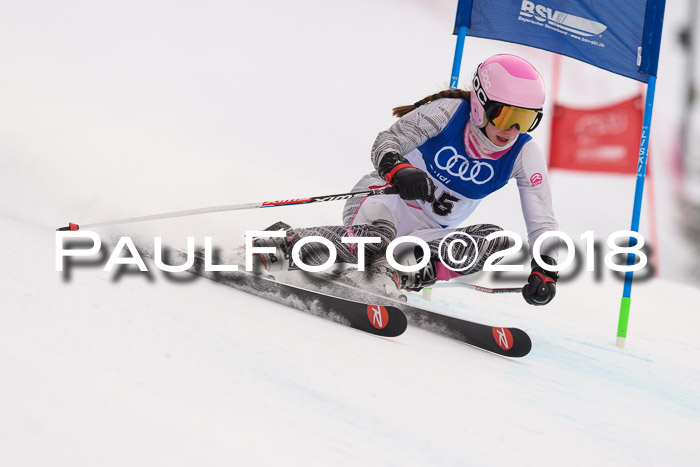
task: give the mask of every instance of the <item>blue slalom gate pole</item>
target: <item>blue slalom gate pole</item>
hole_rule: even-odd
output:
[[[450,82],[450,89],[457,89],[458,85],[464,45],[467,30],[466,26],[460,26],[458,30],[457,44],[456,46],[451,77]]]
[[[639,227],[643,194],[648,156],[648,145],[651,121],[652,117],[655,91],[656,77],[650,74],[648,82],[639,154],[632,221],[631,226],[631,231],[638,233]],[[631,291],[634,271],[627,271],[625,274],[625,279],[619,317],[617,337],[617,346],[623,348],[626,340],[631,300]],[[633,253],[628,253],[627,260],[627,266],[631,266],[635,264],[636,255]],[[635,238],[630,238],[629,247],[638,244]]]

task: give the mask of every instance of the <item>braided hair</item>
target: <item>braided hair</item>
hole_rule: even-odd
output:
[[[432,95],[426,97],[412,105],[402,106],[396,107],[392,109],[393,116],[400,118],[419,107],[422,105],[441,98],[461,98],[470,101],[470,91],[468,91],[457,89],[450,89],[448,90],[444,90]]]

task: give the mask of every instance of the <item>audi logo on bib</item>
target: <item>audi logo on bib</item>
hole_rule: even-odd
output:
[[[492,179],[494,175],[494,169],[489,163],[477,160],[469,160],[468,158],[457,153],[456,149],[450,146],[445,146],[435,156],[434,162],[437,167],[451,175],[459,178],[464,181],[471,181],[478,185],[486,183]]]

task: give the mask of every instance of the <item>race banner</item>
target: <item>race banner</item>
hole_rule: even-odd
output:
[[[639,153],[639,143],[643,118],[643,99],[641,95],[616,104],[600,108],[578,109],[555,104],[553,108],[549,168],[557,168],[578,171],[629,174],[636,175]]]
[[[568,56],[621,75],[646,83],[650,74],[656,77],[665,0],[635,0],[613,1],[587,0],[459,0],[454,33],[458,34],[460,28],[466,28],[466,35],[526,45]]]

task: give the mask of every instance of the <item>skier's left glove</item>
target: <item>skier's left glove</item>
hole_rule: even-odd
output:
[[[527,302],[532,305],[539,306],[548,304],[554,297],[556,293],[556,282],[558,278],[557,272],[552,271],[548,271],[542,268],[533,260],[531,264],[532,271],[528,279],[528,283],[522,288],[522,295]],[[556,266],[557,264],[553,258],[544,255],[540,256],[545,264]]]

